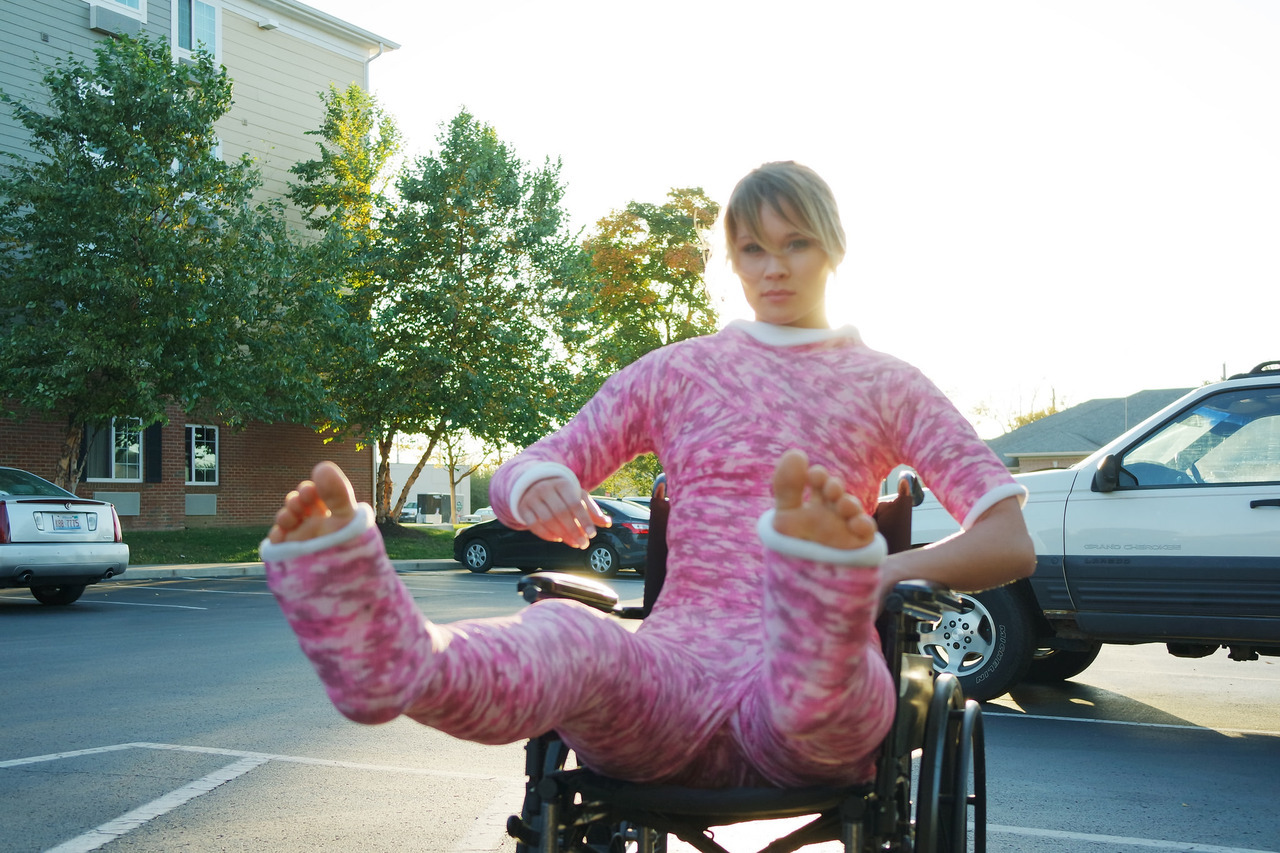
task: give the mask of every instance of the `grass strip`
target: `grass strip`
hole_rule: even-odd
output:
[[[259,562],[258,546],[266,532],[264,526],[248,527],[189,528],[172,531],[126,531],[124,538],[130,549],[130,565],[175,565],[209,563]],[[415,525],[385,525],[382,530],[389,558],[395,560],[430,559],[452,559],[453,530]]]

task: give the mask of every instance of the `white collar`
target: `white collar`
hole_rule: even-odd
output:
[[[853,325],[845,325],[835,329],[821,328],[800,328],[739,319],[731,321],[726,327],[739,329],[762,343],[774,346],[796,346],[844,338],[856,343],[863,343],[858,330]]]

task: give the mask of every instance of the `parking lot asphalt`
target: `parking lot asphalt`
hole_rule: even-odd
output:
[[[118,581],[178,578],[210,578],[261,577],[266,573],[262,562],[241,563],[215,563],[156,565],[130,565],[124,573],[113,579]],[[397,572],[442,571],[460,569],[461,565],[453,559],[438,559],[434,560],[391,560]]]

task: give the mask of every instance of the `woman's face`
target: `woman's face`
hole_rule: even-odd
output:
[[[733,266],[742,283],[747,301],[759,322],[804,328],[829,328],[825,313],[825,296],[826,282],[832,270],[827,254],[817,241],[798,232],[788,219],[766,204],[760,210],[761,232],[759,239],[744,228],[738,228],[733,247]],[[783,213],[790,215],[793,211],[783,202]]]

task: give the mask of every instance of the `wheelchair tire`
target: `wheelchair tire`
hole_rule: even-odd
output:
[[[933,658],[935,671],[951,673],[958,678],[966,696],[979,701],[988,701],[1006,693],[1024,677],[1031,663],[1035,647],[1032,617],[1015,585],[993,589],[976,595],[960,594],[966,609],[960,612],[945,611],[942,619],[932,627],[921,626],[920,652]]]
[[[1090,648],[1083,650],[1059,650],[1043,649],[1036,652],[1031,662],[1024,680],[1044,684],[1056,683],[1070,679],[1084,671],[1094,662],[1101,650],[1101,643],[1092,643]]]
[[[914,853],[966,853],[969,849],[969,817],[972,810],[974,827],[974,852],[985,852],[986,819],[985,748],[980,705],[974,700],[965,700],[958,680],[950,672],[938,675],[926,722],[925,741],[921,759],[915,825]]]

